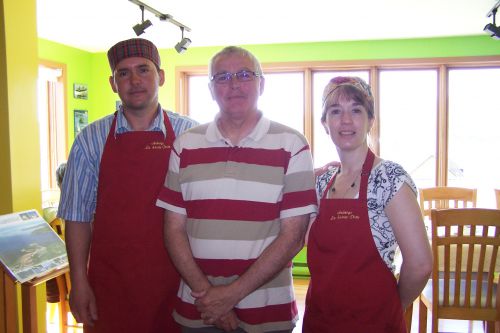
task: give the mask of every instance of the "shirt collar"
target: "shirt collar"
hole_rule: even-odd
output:
[[[123,107],[120,105],[117,115],[116,127],[115,131],[115,135],[124,133],[132,131],[132,130],[123,112]],[[164,114],[160,105],[158,106],[157,112],[153,121],[151,125],[146,131],[161,131],[166,137],[166,130],[164,122]]]
[[[250,139],[256,142],[263,138],[264,135],[268,132],[270,125],[271,121],[263,116],[259,110],[261,116],[255,127],[252,131],[248,136],[241,140],[240,145],[244,145],[245,141]],[[222,141],[226,142],[226,140],[220,131],[217,125],[218,120],[220,117],[220,111],[211,123],[209,123],[206,134],[207,141],[212,142]]]

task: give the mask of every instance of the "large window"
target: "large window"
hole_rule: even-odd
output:
[[[379,111],[380,124],[379,135],[380,157],[394,161],[402,165],[405,170],[409,172],[418,187],[432,187],[436,182],[436,167],[437,90],[438,83],[436,70],[382,70],[379,75],[380,96],[379,101]]]
[[[485,68],[481,69],[450,69],[449,74],[449,133],[448,156],[448,185],[453,186],[478,188],[478,207],[495,207],[495,201],[494,188],[500,188],[500,106],[498,102],[500,78],[500,68]]]
[[[321,125],[321,94],[328,80],[337,75],[356,75],[371,83],[375,99],[375,110],[376,120],[370,138],[372,148],[383,158],[392,160],[402,165],[410,174],[419,188],[435,186],[454,186],[473,187],[478,189],[478,207],[495,207],[493,187],[500,188],[500,179],[494,172],[500,168],[499,142],[500,104],[495,102],[500,81],[500,57],[485,57],[434,59],[404,59],[395,60],[276,64],[263,64],[266,81],[265,91],[260,100],[260,107],[266,116],[295,128],[302,132],[310,142],[316,168],[338,158],[335,148]],[[198,68],[192,72],[188,69],[180,70],[180,81],[189,82],[180,88],[180,96],[186,96],[185,100],[179,99],[178,111],[188,114],[202,122],[211,121],[218,109],[207,88],[206,70]]]

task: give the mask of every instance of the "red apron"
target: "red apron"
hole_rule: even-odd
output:
[[[85,332],[106,333],[163,333],[180,332],[179,326],[174,322],[172,315],[180,278],[169,258],[163,242],[163,222],[164,210],[154,205],[168,169],[171,148],[175,135],[167,116],[164,112],[164,121],[167,134],[165,139],[163,132],[135,131],[115,135],[116,115],[107,138],[100,165],[96,212],[94,220],[89,267],[89,280],[96,297],[98,317],[94,327],[85,327]]]
[[[359,195],[359,199],[326,199],[326,195],[332,185],[333,179],[326,188],[320,203],[320,212],[310,231],[308,246],[308,264],[311,274],[311,279],[306,298],[306,304],[303,322],[303,332],[310,333],[406,333],[403,312],[398,292],[396,279],[382,259],[375,245],[370,227],[367,202],[367,192],[368,180],[374,160],[374,154],[369,150],[362,169]]]

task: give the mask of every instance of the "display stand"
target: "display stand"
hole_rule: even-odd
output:
[[[45,275],[21,284],[22,302],[22,313],[23,333],[37,333],[43,331],[38,329],[38,312],[36,296],[36,286],[48,280],[59,276],[69,271],[68,266],[51,272]],[[18,310],[18,300],[16,290],[17,284],[8,273],[2,270],[0,279],[2,286],[0,293],[0,300],[2,307],[0,313],[0,333],[17,333],[21,332],[19,325]]]
[[[45,328],[38,331],[38,315],[36,291],[36,286],[69,271],[67,256],[64,242],[41,217],[36,210],[29,210],[0,216],[0,272],[1,276],[0,301],[0,333],[36,333],[45,331]],[[21,305],[18,299],[18,284],[21,288]],[[20,307],[22,311],[22,331],[19,316]]]
[[[20,332],[19,326],[18,313],[17,311],[18,307],[18,301],[16,291],[16,284],[9,274],[0,268],[0,280],[1,284],[0,289],[0,333],[16,333]]]
[[[38,313],[36,297],[36,286],[49,280],[57,277],[69,271],[68,266],[49,273],[43,276],[38,277],[25,283],[21,284],[22,294],[22,302],[23,324],[23,333],[36,333],[40,332],[38,329]]]

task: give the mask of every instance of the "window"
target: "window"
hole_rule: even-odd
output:
[[[437,106],[437,70],[381,70],[380,75],[380,90],[379,107],[380,129],[379,144],[381,157],[399,163],[409,173],[418,187],[432,187],[436,183],[435,172],[436,168]]]
[[[269,119],[277,121],[298,130],[303,134],[304,122],[303,112],[304,106],[303,93],[304,89],[303,84],[303,73],[265,73],[265,82],[264,93],[259,99],[259,107]],[[193,75],[188,78],[189,91],[188,98],[188,114],[194,119],[201,123],[211,122],[219,110],[217,104],[212,98],[211,94],[208,87],[208,79],[206,75]]]
[[[39,65],[38,88],[38,114],[40,137],[41,167],[41,177],[42,203],[44,207],[49,206],[55,206],[58,201],[59,192],[56,182],[55,172],[59,164],[66,161],[66,113],[64,100],[65,84],[63,67],[55,67],[51,65]]]
[[[477,188],[477,206],[495,208],[494,188],[500,188],[500,105],[498,101],[498,86],[500,82],[500,68],[482,68],[480,69],[450,69],[449,74],[449,134],[448,157],[448,185],[453,186]]]
[[[218,107],[216,103],[212,98],[208,85],[209,81],[207,75],[191,75],[188,78],[189,95],[188,93],[188,115],[200,123],[200,124],[207,123],[213,120],[218,111]]]
[[[454,58],[324,62],[313,63],[265,64],[266,82],[265,91],[259,102],[261,108],[266,116],[300,130],[310,142],[315,164],[318,167],[338,158],[335,148],[320,123],[322,90],[330,78],[339,75],[356,75],[371,83],[375,101],[375,121],[371,139],[373,150],[383,158],[392,160],[402,165],[420,188],[435,186],[455,186],[474,187],[478,189],[478,207],[495,207],[493,187],[500,188],[500,179],[495,172],[500,166],[500,156],[497,152],[500,135],[498,128],[500,121],[500,106],[495,101],[500,80],[500,56]],[[179,90],[181,96],[188,96],[185,103],[179,98],[178,110],[199,120],[211,121],[218,110],[207,89],[206,68],[201,71],[199,67],[191,73],[186,69],[179,72],[181,81],[190,82]]]

